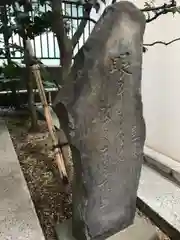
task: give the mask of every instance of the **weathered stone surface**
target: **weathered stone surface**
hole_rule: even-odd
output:
[[[142,114],[141,87],[142,46],[145,24],[145,19],[143,15],[132,3],[126,2],[121,2],[113,5],[109,6],[96,25],[87,42],[80,52],[81,59],[79,65],[75,65],[72,71],[72,78],[64,84],[64,88],[58,97],[58,101],[62,102],[73,119],[74,129],[71,133],[72,149],[75,175],[73,181],[73,235],[77,240],[96,239],[104,239],[127,227],[133,223],[135,212],[137,191],[143,157],[143,149],[145,137],[145,126]]]

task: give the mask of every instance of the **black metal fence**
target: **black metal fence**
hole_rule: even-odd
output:
[[[52,66],[59,65],[60,59],[59,49],[56,38],[51,31],[48,31],[36,37],[32,40],[33,49],[36,57],[42,60],[42,62],[46,65]],[[79,18],[83,17],[83,6],[76,3],[70,2],[71,3],[65,2],[63,5],[63,10],[67,20],[69,28],[69,37],[71,38],[75,32],[79,25],[81,21]],[[94,22],[88,19],[87,24],[81,37],[77,45],[74,50],[75,55],[79,49],[84,43],[87,39],[91,31],[94,26]],[[10,6],[6,6],[4,20],[4,24],[8,26],[9,24],[14,22],[13,10]],[[47,4],[42,7],[38,2],[34,0],[32,3],[33,8],[32,15],[38,13],[39,11],[43,12],[47,12],[51,7]],[[18,34],[14,34],[8,39],[8,43],[12,45],[14,44],[18,45],[22,47],[22,39]],[[13,55],[11,52],[9,57],[13,60],[21,61],[23,57],[22,53],[13,51]],[[0,49],[4,45],[4,41],[5,37],[4,34],[0,33]],[[0,62],[2,62],[5,58],[2,56],[0,56]],[[73,17],[76,19],[69,18]]]

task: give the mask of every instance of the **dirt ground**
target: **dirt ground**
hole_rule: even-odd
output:
[[[39,220],[47,240],[55,240],[56,238],[54,227],[57,223],[71,217],[71,202],[72,198],[71,193],[65,193],[64,188],[60,180],[59,174],[53,158],[53,154],[51,150],[51,140],[49,137],[45,121],[39,121],[40,129],[39,133],[32,133],[28,132],[29,126],[29,118],[20,116],[22,117],[16,117],[5,117],[11,136],[17,154],[26,180],[29,188],[32,199],[34,203]],[[158,228],[157,230],[161,240],[169,240]],[[148,222],[149,220],[145,217]]]

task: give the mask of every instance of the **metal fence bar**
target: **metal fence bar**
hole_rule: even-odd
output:
[[[48,59],[50,57],[49,50],[49,36],[47,30],[45,34],[46,34],[46,36],[47,50]],[[45,4],[45,12],[47,12],[47,4]]]
[[[57,46],[57,42],[55,37],[53,33],[49,31],[47,31],[39,36],[38,36],[31,40],[33,45],[35,55],[43,61],[44,60],[58,60],[58,65],[60,58],[59,53],[59,49]],[[65,2],[64,4],[63,2],[64,13],[66,17],[67,15],[67,20],[70,27],[69,34],[68,34],[71,38],[78,27],[81,21],[82,20],[75,19],[83,16],[83,10],[82,12],[83,7],[72,2]],[[16,34],[15,36],[15,34],[9,39],[9,43],[14,44],[18,44],[16,45],[22,46],[22,41],[20,37]],[[41,7],[37,1],[32,1],[33,5],[33,9],[37,9],[42,11],[47,13],[48,9],[46,4],[44,8]],[[86,35],[89,35],[91,31],[91,20],[87,21],[88,30],[88,34],[84,31],[82,35],[82,41],[84,44],[87,38]],[[15,55],[11,53],[11,59],[14,60],[21,60],[24,54],[20,53],[15,53]],[[13,15],[12,17],[13,9],[7,6],[6,10],[7,12],[8,19],[10,19],[10,21],[13,21]],[[76,47],[78,51],[82,44],[78,43]],[[75,17],[76,18],[74,19],[68,19],[68,15],[69,16]],[[34,19],[35,14],[34,12],[32,13],[31,14]],[[0,59],[5,59],[4,56],[0,56]],[[0,33],[0,38],[3,39],[3,35],[1,34]],[[53,55],[52,53],[53,50]]]
[[[54,56],[55,60],[57,58],[56,55],[55,41],[56,39],[55,40],[55,35],[53,33],[53,44]]]
[[[79,8],[77,6],[77,17],[78,19],[79,15]],[[79,41],[77,44],[78,52],[79,50]],[[79,25],[79,20],[77,19],[77,26]]]
[[[33,48],[34,54],[36,57],[36,39],[34,39],[33,44]],[[31,15],[34,20],[35,15],[34,11],[32,11],[31,14]],[[33,10],[35,10],[35,6],[33,6]],[[32,0],[30,1],[32,4]]]

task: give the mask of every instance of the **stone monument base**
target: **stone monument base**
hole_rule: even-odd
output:
[[[155,227],[148,222],[140,216],[136,215],[134,222],[134,224],[122,231],[108,238],[107,240],[160,240],[157,234]],[[72,224],[71,219],[69,220],[67,220],[63,223],[57,225],[56,228],[57,239],[60,240],[75,240],[75,239],[72,235]]]

